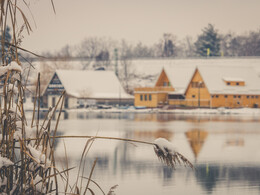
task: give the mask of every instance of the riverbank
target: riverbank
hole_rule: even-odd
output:
[[[126,112],[135,113],[167,113],[186,114],[210,114],[235,115],[260,115],[260,109],[258,108],[244,108],[228,109],[224,108],[210,109],[201,108],[193,109],[173,109],[169,110],[159,109],[133,109],[135,108],[123,109],[114,108],[108,109],[94,109],[88,108],[86,109],[73,109],[67,110],[65,111],[69,113],[72,112],[89,112],[108,113],[128,113]]]

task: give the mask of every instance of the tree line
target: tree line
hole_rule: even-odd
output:
[[[152,45],[148,46],[140,42],[136,44],[131,44],[125,40],[119,41],[104,37],[87,37],[78,44],[74,46],[68,45],[64,46],[62,49],[55,53],[43,53],[42,56],[60,59],[61,58],[83,58],[82,69],[93,69],[104,68],[109,69],[113,68],[126,90],[131,93],[132,88],[128,82],[134,78],[141,77],[143,75],[136,75],[130,66],[132,59],[145,58],[181,58],[212,57],[219,57],[223,56],[227,57],[248,56],[260,56],[260,30],[247,33],[241,35],[237,35],[233,33],[221,34],[214,25],[208,24],[195,39],[189,36],[179,41],[174,34],[168,33],[163,34],[161,38]],[[45,72],[45,75],[51,75],[56,68],[60,68],[67,69],[71,68],[66,62],[60,63],[58,61],[50,65],[46,64],[42,67],[42,72]],[[47,81],[49,80],[45,78],[42,82]]]
[[[44,55],[53,56],[53,55],[67,57],[84,57],[98,61],[102,61],[107,65],[111,59],[114,59],[115,53],[115,47],[117,50],[118,59],[122,60],[138,58],[161,58],[165,57],[170,58],[183,58],[215,56],[215,57],[222,56],[232,57],[243,56],[260,56],[260,30],[255,31],[251,31],[242,35],[236,35],[235,33],[221,34],[212,24],[208,24],[197,37],[196,39],[189,36],[179,41],[173,33],[166,33],[156,42],[151,47],[140,42],[136,44],[131,44],[124,40],[118,41],[107,38],[91,37],[87,37],[79,44],[75,46],[66,45],[59,51],[56,54],[44,53]]]

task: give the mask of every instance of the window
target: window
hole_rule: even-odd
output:
[[[149,101],[153,100],[152,99],[152,95],[150,93],[149,95]]]
[[[228,98],[228,95],[226,95],[223,97]]]
[[[256,99],[258,99],[258,96],[255,96]]]
[[[217,98],[220,96],[216,95],[216,99]]]
[[[214,98],[216,96],[213,95],[210,97]]]
[[[249,97],[251,96],[247,96],[247,99],[251,98]]]
[[[140,101],[143,101],[143,95],[140,95]]]
[[[68,97],[65,97],[65,101],[64,106],[66,108],[68,108]]]
[[[241,98],[240,94],[238,97],[239,98]]]
[[[227,82],[227,85],[230,85],[230,82]]]
[[[204,88],[205,86],[204,82],[200,81],[201,82],[192,82],[191,85],[192,88]]]
[[[235,95],[232,97],[236,98],[238,96]]]
[[[168,86],[168,82],[164,82],[163,85],[163,86],[167,87]]]
[[[251,96],[252,100],[254,97],[255,96]]]
[[[239,85],[238,81],[236,84],[237,85]]]
[[[145,101],[147,101],[147,95],[145,93]]]
[[[52,107],[55,107],[56,104],[55,97],[52,97]]]
[[[192,98],[195,98],[197,96],[193,95],[192,94]]]

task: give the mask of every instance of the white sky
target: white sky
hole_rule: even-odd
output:
[[[241,34],[253,30],[260,30],[260,0],[53,0],[56,8],[56,16],[52,9],[51,0],[31,0],[30,7],[34,17],[37,27],[35,27],[33,20],[30,20],[33,28],[33,33],[29,36],[26,35],[21,46],[35,52],[50,51],[56,51],[67,44],[72,45],[78,44],[85,38],[89,36],[108,37],[118,40],[124,39],[135,44],[140,41],[148,45],[155,43],[162,37],[163,33],[171,33],[176,35],[179,40],[188,35],[196,37],[208,23],[213,23],[220,33],[224,33],[233,32],[237,34]]]

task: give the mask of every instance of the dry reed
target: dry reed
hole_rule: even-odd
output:
[[[89,136],[57,136],[58,125],[63,108],[65,92],[62,93],[55,107],[50,109],[40,125],[40,103],[41,98],[40,89],[41,85],[40,80],[40,74],[38,74],[38,80],[34,97],[34,105],[32,121],[30,126],[28,126],[24,110],[24,102],[26,83],[22,83],[22,69],[18,51],[24,51],[39,57],[42,57],[19,46],[21,41],[16,32],[21,33],[24,27],[29,34],[31,30],[30,24],[22,10],[18,7],[17,0],[0,0],[0,6],[1,12],[0,16],[1,40],[1,55],[0,78],[1,82],[0,105],[0,155],[0,193],[13,194],[57,194],[61,193],[68,194],[85,194],[89,191],[90,193],[94,194],[93,190],[89,187],[90,183],[95,184],[104,195],[105,193],[99,185],[91,179],[98,158],[94,162],[88,178],[84,177],[85,159],[92,144],[95,139],[108,139],[138,143],[153,145],[158,158],[168,166],[175,167],[176,163],[187,165],[193,168],[193,166],[184,156],[177,152],[173,152],[154,143],[136,140],[111,137]],[[76,181],[72,185],[69,180],[69,173],[73,168],[69,167],[67,160],[66,167],[59,171],[56,166],[54,143],[56,139],[67,138],[83,138],[88,138],[82,153]],[[6,38],[8,20],[12,29],[12,38],[10,43]],[[17,32],[18,24],[17,17],[22,18],[23,23]],[[108,194],[112,194],[117,185],[110,188]],[[51,122],[55,122],[55,127],[53,131],[51,129]],[[51,120],[57,112],[58,118],[55,120]],[[64,190],[59,184],[64,182]],[[55,8],[53,0],[51,1],[55,13]],[[82,183],[87,183],[84,187]],[[68,158],[65,152],[66,160]]]

